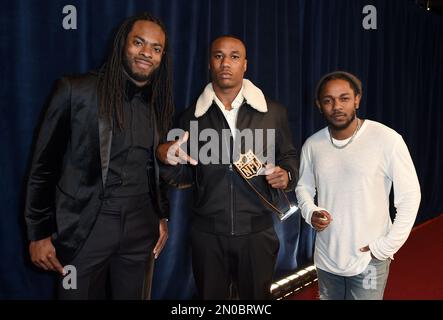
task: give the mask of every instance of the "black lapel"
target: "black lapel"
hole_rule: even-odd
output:
[[[99,115],[98,120],[99,130],[100,152],[101,163],[102,175],[103,188],[105,188],[107,175],[109,167],[112,138],[112,127],[109,119],[103,115]]]
[[[160,184],[160,178],[159,165],[156,156],[156,149],[160,142],[160,138],[157,126],[157,114],[155,109],[153,105],[151,104],[149,105],[151,114],[150,118],[153,131],[153,139],[152,156],[154,164],[155,186],[157,189]],[[159,206],[159,208],[161,208],[160,203],[160,195],[158,195],[156,199]]]

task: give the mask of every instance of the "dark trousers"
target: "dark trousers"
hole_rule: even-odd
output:
[[[239,236],[228,236],[218,235],[202,232],[193,228],[191,232],[192,254],[192,260],[193,272],[200,298],[205,299],[215,300],[232,298],[231,291],[232,285],[236,288],[239,299],[244,300],[248,299],[261,300],[271,298],[270,289],[279,247],[279,241],[273,227],[263,231],[251,234]]]
[[[68,264],[75,267],[77,289],[66,289],[63,285],[63,278],[59,278],[58,293],[59,299],[105,299],[107,291],[111,293],[113,299],[149,299],[154,261],[152,252],[159,235],[158,224],[159,220],[152,206],[150,197],[146,195],[133,197],[105,199],[93,228],[83,246],[73,260]]]

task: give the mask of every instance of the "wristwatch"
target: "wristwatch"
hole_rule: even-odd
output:
[[[293,181],[292,180],[292,176],[290,171],[285,169],[287,171],[289,182]]]

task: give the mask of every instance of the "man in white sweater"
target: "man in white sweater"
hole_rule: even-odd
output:
[[[360,119],[356,115],[362,94],[361,81],[352,74],[338,71],[325,76],[319,81],[316,91],[317,106],[329,125],[308,138],[302,149],[300,167],[300,176],[296,190],[297,197],[304,219],[318,232],[316,238],[314,260],[317,270],[320,295],[320,299],[382,299],[388,275],[390,261],[406,240],[415,221],[421,197],[419,183],[413,163],[406,145],[401,136],[393,130],[378,122]],[[389,196],[392,185],[394,189],[394,202],[397,212],[392,224],[389,212]],[[317,205],[313,200],[317,192]]]

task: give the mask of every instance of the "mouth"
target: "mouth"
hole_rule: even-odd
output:
[[[222,79],[230,79],[232,77],[232,73],[228,72],[224,71],[226,72],[221,72],[219,73],[219,77]]]
[[[141,59],[134,59],[136,66],[142,69],[150,69],[153,65],[154,64],[150,61]]]
[[[346,118],[346,115],[344,114],[334,114],[330,117],[333,119],[337,121],[338,121],[342,120]]]

